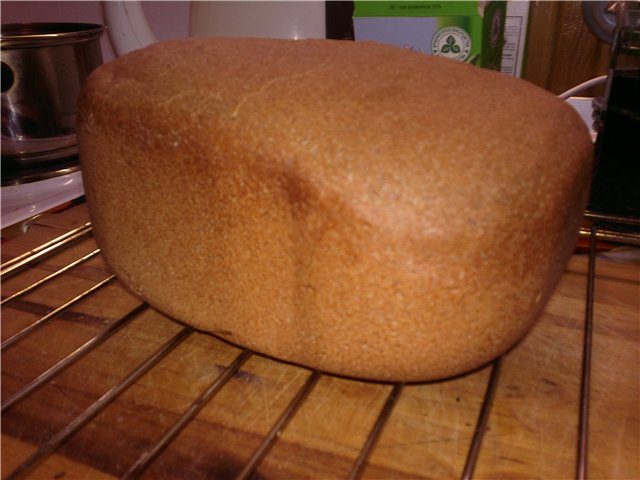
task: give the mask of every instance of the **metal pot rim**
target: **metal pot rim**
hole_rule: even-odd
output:
[[[105,29],[103,25],[87,23],[15,23],[3,24],[1,28],[0,41],[1,49],[22,48],[58,45],[71,43],[75,43],[99,39],[102,35]]]

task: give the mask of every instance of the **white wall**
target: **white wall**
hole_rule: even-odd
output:
[[[101,2],[97,1],[0,1],[0,19],[2,23],[59,22],[104,23],[101,7]],[[159,40],[165,40],[188,36],[190,9],[190,1],[143,1],[142,5],[150,25]],[[114,59],[115,55],[105,34],[101,42],[104,62]]]

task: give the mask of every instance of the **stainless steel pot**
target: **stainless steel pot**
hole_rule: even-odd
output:
[[[103,62],[99,41],[105,29],[102,25],[78,23],[33,23],[29,24],[6,24],[1,27],[0,43],[2,52],[1,65],[1,88],[2,118],[1,127],[2,165],[3,171],[38,167],[68,159],[77,155],[75,119],[77,99],[84,80],[93,69]]]

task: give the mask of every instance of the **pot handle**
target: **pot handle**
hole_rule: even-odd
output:
[[[141,48],[158,41],[151,29],[143,12],[141,1],[110,1],[101,1],[106,30],[113,48],[117,56],[121,56],[131,51]]]

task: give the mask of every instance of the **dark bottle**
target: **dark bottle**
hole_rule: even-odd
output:
[[[640,2],[623,2],[618,14],[617,26],[613,44],[611,66],[608,76],[604,100],[603,125],[596,142],[596,166],[589,209],[601,213],[639,217],[640,213]]]

